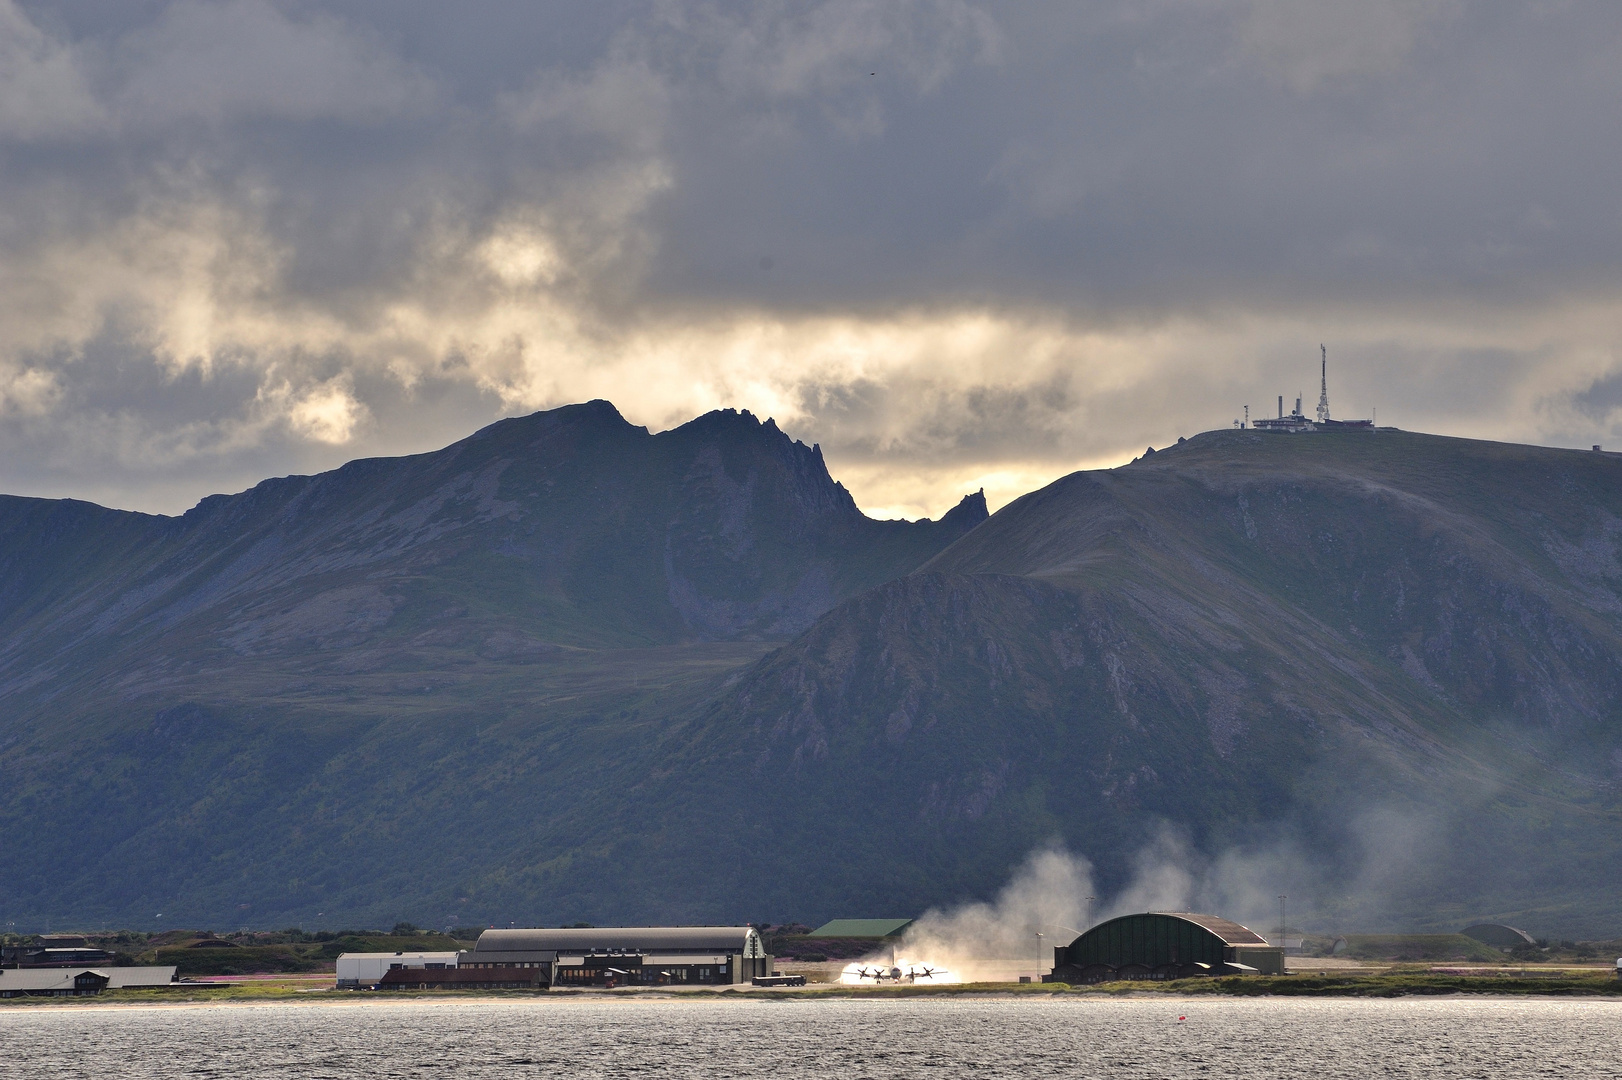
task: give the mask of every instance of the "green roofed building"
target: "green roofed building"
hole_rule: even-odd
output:
[[[843,939],[860,938],[880,940],[898,936],[915,921],[911,919],[837,919],[826,923],[809,934],[808,938],[839,938]]]

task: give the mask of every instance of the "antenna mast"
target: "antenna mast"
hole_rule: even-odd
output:
[[[1316,410],[1318,422],[1322,423],[1330,420],[1330,412],[1327,394],[1327,353],[1326,346],[1321,344],[1321,389],[1320,398]]]

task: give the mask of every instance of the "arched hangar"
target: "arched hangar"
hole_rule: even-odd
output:
[[[1537,946],[1537,941],[1531,935],[1521,929],[1498,923],[1476,923],[1461,930],[1463,935],[1500,949],[1506,951],[1523,946]]]
[[[1183,912],[1128,914],[1094,926],[1066,946],[1055,948],[1055,968],[1045,981],[1086,983],[1121,980],[1154,980],[1237,974],[1284,974],[1284,951],[1241,924],[1213,915]]]

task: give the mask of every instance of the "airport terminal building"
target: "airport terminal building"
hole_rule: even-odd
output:
[[[344,954],[338,960],[339,986],[390,989],[469,988],[492,989],[539,989],[574,986],[706,986],[748,983],[754,978],[771,976],[773,958],[766,954],[759,933],[750,926],[729,927],[630,927],[485,930],[473,949],[449,954]]]
[[[549,966],[553,986],[652,985],[706,985],[748,983],[753,977],[771,975],[772,958],[766,955],[759,933],[751,927],[640,927],[485,930],[473,950],[459,954],[459,968],[497,968],[541,964]]]

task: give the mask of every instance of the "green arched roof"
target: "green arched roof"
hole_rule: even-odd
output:
[[[1079,968],[1098,963],[1118,968],[1128,964],[1140,964],[1152,967],[1168,964],[1205,963],[1215,965],[1227,961],[1227,949],[1240,946],[1269,946],[1265,939],[1238,923],[1216,916],[1186,912],[1155,912],[1120,916],[1095,926],[1075,939],[1068,948],[1069,963]]]

